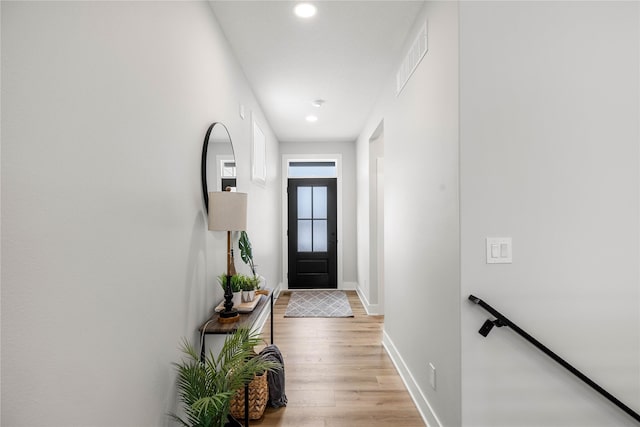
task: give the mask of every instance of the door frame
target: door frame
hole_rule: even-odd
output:
[[[294,289],[338,289],[337,274],[337,177],[328,177],[306,178],[288,177],[288,245],[289,266],[287,279],[290,287],[292,280],[295,284]],[[310,219],[311,225],[310,247],[308,251],[299,251],[299,237],[300,201],[298,189],[305,188],[310,190],[308,203],[309,215],[304,218]],[[326,249],[320,252],[315,248],[316,234],[316,224],[318,220],[324,220],[326,227],[325,239],[326,243]],[[316,218],[316,188],[322,188],[326,189],[325,206],[325,216]],[[310,268],[315,271],[299,272],[301,268],[306,269]],[[324,260],[326,272],[321,272],[323,264]]]
[[[368,221],[369,227],[368,234],[368,268],[369,282],[366,311],[370,314],[384,314],[385,289],[385,279],[384,269],[385,265],[384,244],[385,230],[384,213],[384,122],[382,121],[377,127],[369,139],[368,150],[368,172],[369,176],[368,189],[369,196]]]
[[[288,269],[288,240],[287,236],[288,222],[288,200],[287,196],[288,168],[290,162],[319,161],[334,161],[336,164],[336,177],[337,227],[337,289],[343,289],[343,249],[342,238],[343,234],[342,195],[342,154],[282,154],[282,163],[281,177],[282,185],[281,197],[282,215],[282,266],[281,289],[288,290],[288,281],[287,277]]]

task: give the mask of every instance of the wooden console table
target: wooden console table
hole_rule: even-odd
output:
[[[219,314],[215,313],[200,326],[199,331],[202,335],[202,341],[200,357],[203,362],[205,358],[205,339],[207,335],[225,335],[234,333],[239,327],[247,327],[253,329],[257,321],[263,314],[266,309],[269,308],[270,318],[270,340],[272,345],[274,341],[273,302],[274,298],[273,289],[265,289],[269,295],[260,295],[260,300],[254,309],[249,313],[241,313],[238,321],[231,323],[219,323]],[[249,427],[249,393],[248,384],[245,387],[245,427]]]

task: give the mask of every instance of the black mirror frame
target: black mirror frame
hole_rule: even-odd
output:
[[[223,123],[219,122],[213,122],[209,127],[205,135],[202,151],[201,160],[201,177],[203,196],[204,200],[205,210],[208,214],[208,203],[209,199],[208,195],[207,172],[207,159],[209,140],[211,134],[215,126],[218,125],[222,127],[225,131],[227,135],[233,151],[233,144],[231,139],[230,134],[227,128]],[[234,157],[235,159],[235,152]]]

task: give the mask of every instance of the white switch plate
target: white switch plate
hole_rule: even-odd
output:
[[[501,238],[486,238],[486,260],[487,264],[508,263],[512,263],[512,237],[503,237]]]

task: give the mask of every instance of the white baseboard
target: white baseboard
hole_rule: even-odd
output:
[[[383,345],[387,353],[391,359],[404,383],[409,393],[426,425],[434,427],[442,427],[442,425],[433,409],[412,375],[397,349],[385,331],[383,331]]]
[[[365,310],[368,315],[383,315],[381,308],[378,304],[371,304],[368,300],[366,296],[359,286],[356,289],[358,295]]]
[[[357,290],[358,288],[358,283],[356,282],[344,282],[343,281],[342,286],[339,286],[338,290]],[[275,295],[279,295],[280,291],[288,290],[288,286],[283,283],[279,283],[277,289],[278,287],[278,293]],[[296,289],[296,291],[309,291],[316,290],[318,289]]]
[[[287,288],[283,283],[279,283],[274,290],[274,296],[277,300],[279,298],[280,294],[282,291],[287,289]]]
[[[282,290],[282,284],[280,283],[279,282],[273,290],[274,294],[274,298],[277,300],[279,297]]]

